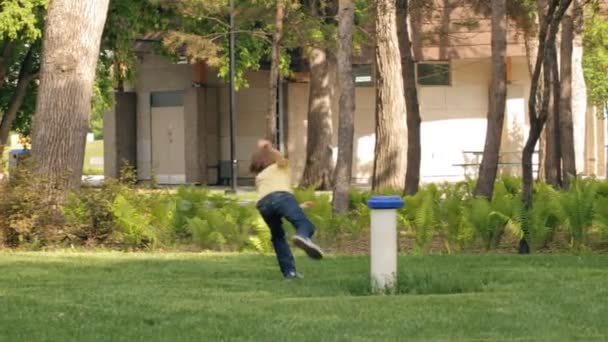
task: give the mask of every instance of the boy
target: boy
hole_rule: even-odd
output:
[[[297,230],[292,240],[294,245],[302,249],[310,257],[314,259],[322,259],[323,254],[320,248],[310,240],[314,232],[315,228],[311,221],[307,218],[302,208],[312,207],[313,203],[309,202],[299,205],[292,192],[290,184],[290,172],[288,162],[267,140],[260,140],[256,151],[252,156],[250,170],[255,176],[256,189],[258,193],[257,209],[270,229],[272,242],[282,274],[287,279],[295,279],[303,277],[296,270],[293,256],[285,237],[285,232],[282,226],[282,219],[286,218]]]

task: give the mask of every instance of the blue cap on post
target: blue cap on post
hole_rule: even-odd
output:
[[[9,153],[13,155],[18,155],[30,153],[28,149],[13,149],[12,151],[11,149]]]
[[[369,199],[367,204],[370,209],[398,209],[402,208],[405,204],[404,200],[398,196],[374,196]]]

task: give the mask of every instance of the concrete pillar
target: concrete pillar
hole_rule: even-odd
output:
[[[152,173],[152,165],[151,114],[150,92],[137,92],[137,160],[138,178],[141,180],[147,180],[151,179]]]
[[[136,94],[132,92],[120,92],[115,94],[115,103],[113,107],[104,114],[104,173],[105,177],[116,178],[120,176],[120,172],[127,162],[132,167],[137,166],[137,141],[136,137],[137,123],[136,115],[137,103]]]
[[[206,108],[205,104],[206,98],[205,88],[199,87],[189,89],[185,92],[184,103],[185,149],[186,175],[186,182],[196,184],[207,184],[207,150],[206,135],[207,127]]]
[[[596,116],[596,140],[597,148],[596,146],[597,160],[597,176],[603,178],[606,176],[606,149],[605,132],[606,134],[605,119],[601,116]]]
[[[584,176],[591,176],[596,174],[596,135],[595,137],[596,131],[595,125],[596,121],[596,117],[595,107],[589,106],[586,113],[585,133],[584,148],[584,164],[581,168],[584,172]]]
[[[368,206],[371,210],[371,218],[370,261],[370,276],[372,292],[377,293],[390,292],[394,292],[397,287],[398,238],[397,231],[397,209],[402,208],[405,203],[399,196],[373,196],[368,202]]]

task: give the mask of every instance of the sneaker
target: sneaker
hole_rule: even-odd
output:
[[[323,254],[319,246],[315,245],[309,238],[305,238],[297,235],[292,239],[295,246],[303,250],[310,258],[318,260],[323,258]]]
[[[290,272],[284,276],[285,280],[294,280],[301,279],[305,278],[301,274],[294,271],[292,271]]]

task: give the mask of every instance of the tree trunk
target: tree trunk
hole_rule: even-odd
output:
[[[506,85],[506,67],[507,29],[506,0],[492,0],[491,4],[492,8],[492,66],[490,100],[490,104],[487,121],[487,127],[486,138],[481,166],[480,165],[479,177],[474,194],[491,200],[493,193],[495,180],[497,174],[505,111],[507,90]]]
[[[563,185],[567,190],[570,185],[570,177],[576,177],[576,171],[572,110],[572,61],[573,35],[574,30],[573,26],[572,7],[564,17],[562,21],[562,31],[560,53],[560,77],[559,110],[560,142],[561,154],[563,162]]]
[[[528,113],[530,124],[529,134],[522,155],[523,190],[522,199],[525,210],[530,210],[532,206],[533,194],[533,176],[532,159],[533,153],[547,118],[547,111],[549,103],[551,70],[549,66],[542,64],[547,58],[546,46],[550,46],[554,44],[561,19],[569,6],[572,0],[552,0],[549,4],[543,21],[539,29],[539,43],[537,56],[531,79],[530,93],[528,103]],[[529,246],[527,241],[529,232],[524,230],[524,235],[519,244],[519,254],[525,254],[529,253]],[[539,96],[539,83],[541,71],[543,69],[544,79],[544,85],[541,96]],[[537,109],[538,98],[541,98],[541,109]]]
[[[376,136],[374,166],[372,186],[373,190],[397,189],[401,190],[404,186],[407,160],[404,146],[407,142],[406,109],[405,105],[404,88],[401,59],[397,34],[396,15],[396,0],[376,0],[376,14],[375,27],[376,39],[375,58],[377,71],[376,92]]]
[[[283,34],[283,25],[285,14],[285,5],[284,0],[278,0],[276,4],[275,29],[273,35],[271,50],[271,62],[269,79],[269,106],[266,119],[266,138],[278,147],[279,143],[277,137],[277,101],[280,57],[280,44]]]
[[[18,77],[17,85],[9,103],[9,105],[0,122],[0,156],[3,155],[4,148],[8,141],[10,130],[20,108],[26,95],[29,84],[37,76],[36,72],[32,73],[33,55],[32,47],[30,47],[22,62]]]
[[[3,87],[5,78],[10,65],[16,43],[14,40],[7,40],[2,49],[2,53],[0,55],[0,89]]]
[[[555,44],[552,46],[547,46],[547,60],[544,64],[549,67],[551,79],[546,83],[550,85],[551,92],[547,115],[545,149],[545,178],[546,182],[556,188],[562,187],[561,168],[560,128],[559,119],[560,115],[559,106],[559,76],[557,68],[558,64]]]
[[[581,0],[576,0],[572,2],[574,7],[573,18],[574,25],[572,55],[572,80],[571,87],[572,91],[571,96],[572,96],[571,107],[573,122],[573,136],[575,156],[575,168],[582,170],[585,164],[584,151],[585,133],[587,106],[587,90],[584,76],[582,63],[583,55],[583,32],[584,22],[583,5]]]
[[[355,88],[352,67],[352,58],[354,15],[354,4],[353,0],[340,0],[338,12],[338,44],[337,57],[339,81],[341,94],[339,104],[338,156],[334,176],[335,185],[333,195],[333,209],[335,213],[345,213],[348,211],[349,199],[349,190],[352,174],[354,127],[355,97]]]
[[[398,11],[397,21],[402,29],[399,31],[402,35],[400,50],[403,58],[403,75],[406,109],[407,133],[408,140],[406,177],[405,181],[405,195],[414,195],[418,191],[420,180],[421,154],[421,120],[416,83],[415,70],[415,66],[412,43],[410,36],[411,32],[409,28],[410,22],[409,0],[400,1],[401,7]]]
[[[70,188],[79,188],[81,180],[89,116],[91,109],[91,100],[101,37],[107,13],[109,0],[54,0],[49,3],[43,41],[40,81],[37,99],[37,107],[33,123],[32,152],[38,172],[49,177],[55,187],[62,189],[66,186]]]
[[[306,163],[301,184],[304,187],[313,187],[318,190],[328,190],[332,185],[331,177],[333,172],[332,141],[333,131],[331,102],[332,104],[332,85],[330,72],[328,51],[318,48],[312,48],[309,58],[310,72],[309,102],[308,106]]]

